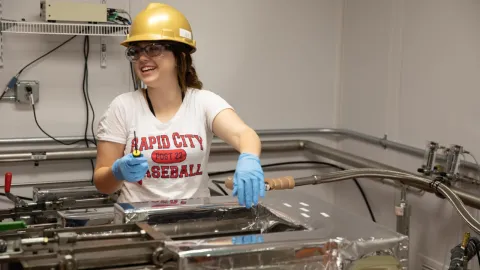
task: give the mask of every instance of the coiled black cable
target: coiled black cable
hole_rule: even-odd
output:
[[[92,143],[96,146],[97,142],[96,141],[94,129],[95,113],[89,94],[89,88],[88,79],[89,73],[88,66],[88,62],[90,50],[90,43],[89,36],[84,36],[84,46],[83,50],[84,62],[83,90],[83,95],[85,100],[86,112],[86,122],[84,134],[84,138],[87,148],[89,148],[89,141],[87,136],[88,132],[89,121],[90,121],[89,114],[90,108],[92,111],[92,117],[91,126],[90,126],[93,139]],[[90,159],[91,166],[92,170],[92,177],[91,181],[93,182],[94,168],[95,170],[94,160]]]

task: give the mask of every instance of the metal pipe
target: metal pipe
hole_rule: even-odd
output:
[[[1,98],[0,101],[16,101],[16,97],[14,96],[5,96]]]
[[[51,160],[63,160],[68,159],[72,160],[81,159],[94,159],[96,156],[96,148],[84,148],[77,149],[47,150],[42,150],[31,153],[22,152],[18,151],[12,154],[5,153],[0,155],[0,163],[15,162],[40,161]],[[312,142],[300,140],[274,140],[270,141],[262,140],[262,152],[276,152],[297,151],[304,150],[306,143],[313,146],[317,144],[320,148],[321,145]],[[227,154],[237,152],[234,148],[227,144],[222,142],[223,143],[212,143],[211,152],[213,154]],[[398,188],[402,187],[394,181],[388,180],[381,180],[382,183]],[[416,190],[409,187],[409,191],[419,195],[423,194],[423,190]],[[379,163],[373,168],[387,168],[391,169],[394,167],[385,167],[386,165]]]
[[[359,168],[379,168],[406,173],[410,173],[410,172],[396,168],[392,166],[365,158],[349,153],[330,147],[309,141],[304,141],[304,146],[306,150],[310,152],[318,155],[328,159],[334,160],[338,162]]]
[[[314,177],[318,183],[340,181],[355,178],[390,178],[399,181],[406,182],[410,185],[421,187],[428,191],[433,193],[438,192],[442,195],[449,201],[469,227],[474,230],[478,234],[480,234],[480,223],[469,213],[464,204],[455,191],[444,184],[440,182],[435,182],[430,179],[408,173],[401,173],[397,171],[392,171],[388,170],[365,168],[367,169],[352,169],[345,171],[329,173],[320,176]],[[434,191],[433,186],[437,186]]]
[[[309,129],[288,129],[266,130],[256,130],[257,134],[261,136],[301,135],[312,135],[323,136],[327,135],[336,136],[341,136],[379,146],[414,156],[422,158],[425,154],[425,150],[420,148],[415,147],[389,140],[385,137],[378,137],[363,133],[347,129],[329,128],[311,128]],[[470,169],[471,170],[479,170],[479,166],[475,163],[474,163],[463,160],[461,162],[461,167]],[[445,155],[438,153],[436,157],[439,160],[446,162],[447,158]]]
[[[146,233],[142,230],[143,231],[123,232],[111,232],[107,234],[90,234],[76,235],[74,239],[74,240],[79,241],[84,241],[101,240],[112,239],[125,238],[144,237]]]
[[[396,227],[397,231],[398,232],[404,235],[410,236],[409,232],[410,232],[411,207],[408,202],[407,199],[407,192],[406,188],[402,188],[399,202],[395,204],[396,223]]]
[[[313,153],[329,159],[337,161],[344,164],[352,166],[358,168],[380,168],[392,171],[396,171],[402,173],[411,174],[410,172],[406,171],[384,164],[358,156],[329,147],[308,141],[304,141],[305,149]],[[480,197],[463,190],[456,188],[452,187],[450,188],[465,204],[480,210]],[[409,183],[403,183],[429,192],[433,192],[433,189],[427,184],[421,184],[417,182],[413,182]]]
[[[96,157],[96,148],[82,148],[80,149],[71,149],[55,150],[37,151],[32,153],[18,152],[18,151],[14,154],[0,154],[0,163],[12,162],[29,161],[60,160],[71,159],[71,160],[80,159],[92,159]],[[303,150],[306,148],[308,150],[323,149],[325,150],[320,152],[322,156],[329,158],[328,153],[331,153],[330,147],[325,148],[322,145],[308,141],[298,140],[294,140],[268,141],[262,140],[262,152],[274,152],[297,151]],[[211,152],[213,154],[221,154],[234,153],[237,151],[234,148],[225,143],[212,143]],[[396,170],[400,170],[381,163],[376,162],[368,167]],[[401,188],[401,185],[391,180],[386,179],[378,181],[393,187]],[[408,186],[409,191],[419,195],[423,194],[423,190],[416,190]],[[340,152],[348,159],[351,155],[345,152]],[[341,160],[333,159],[344,163]]]
[[[88,148],[84,147],[82,148],[56,149],[46,150],[36,150],[32,152],[18,151],[13,151],[6,153],[0,153],[0,163],[15,162],[37,161],[54,160],[65,160],[88,159],[96,159],[96,147]],[[262,151],[267,152],[277,152],[298,151],[303,150],[302,140],[287,140],[283,141],[262,141]],[[238,152],[232,147],[225,143],[212,143],[210,154],[228,154]]]
[[[48,137],[26,137],[24,138],[1,138],[0,141],[0,145],[4,145],[9,146],[19,144],[31,144],[56,143],[54,140]],[[73,136],[61,136],[57,137],[54,137],[58,140],[66,143],[70,143],[78,141],[80,143],[85,143],[85,137]],[[87,137],[88,140],[92,140],[93,142],[93,137]]]
[[[391,148],[403,151],[413,151],[413,153],[419,153],[423,156],[423,150],[399,143],[391,141],[385,138],[381,138],[358,132],[346,129],[326,128],[309,128],[305,129],[283,129],[261,130],[255,130],[259,136],[271,136],[294,135],[329,135],[346,136],[366,142],[378,145],[391,147]],[[55,143],[55,141],[48,137],[28,137],[24,138],[0,138],[0,145],[28,144],[51,143]],[[56,139],[68,143],[76,141],[84,142],[85,138],[77,136],[74,137],[70,136],[65,136],[61,137],[56,137]],[[92,136],[87,138],[93,140]]]
[[[329,136],[342,136],[375,145],[394,150],[414,156],[419,157],[424,157],[424,149],[415,147],[389,140],[385,137],[378,137],[363,133],[347,129],[329,128],[308,128],[306,129],[283,129],[261,130],[256,130],[257,134],[261,136],[304,135]],[[54,143],[55,141],[50,138],[40,137],[42,138],[29,137],[31,138],[6,138],[0,139],[0,145],[28,144]],[[69,143],[76,141],[84,142],[84,137],[58,137],[56,139]],[[477,164],[466,161],[462,161],[462,166],[470,169],[477,170],[478,168]],[[436,157],[440,160],[446,161],[446,157],[440,154]],[[89,139],[94,140],[91,137]]]
[[[262,141],[262,152],[279,152],[303,150],[304,149],[321,156],[348,165],[359,168],[379,168],[396,171],[409,173],[409,172],[378,162],[335,149],[309,141],[303,140],[287,140],[283,141]],[[84,148],[82,149],[54,150],[46,152],[42,160],[91,159],[96,157],[96,148]],[[462,200],[466,204],[474,207],[480,209],[480,198],[463,190],[451,188]],[[211,153],[217,154],[228,153],[235,153],[235,149],[224,143],[212,143]],[[19,152],[14,155],[13,159],[17,161],[35,161],[36,159],[32,157],[32,153]],[[0,163],[5,162],[11,162],[12,158],[11,154],[0,154]],[[421,186],[414,187],[424,190],[429,187]],[[384,183],[399,187],[396,184],[383,181]]]
[[[424,150],[404,144],[396,142],[389,140],[385,137],[377,137],[367,134],[346,129],[328,128],[315,128],[311,129],[294,129],[290,130],[286,129],[282,130],[259,130],[259,135],[296,135],[294,134],[301,135],[326,135],[343,136],[379,146],[396,150],[405,153],[411,154],[416,156],[423,157],[424,153]]]
[[[72,187],[76,187],[89,186],[92,184],[92,180],[57,180],[55,181],[29,182],[21,183],[12,183],[11,187],[19,188],[34,187],[53,188]],[[302,170],[319,169],[332,168],[326,165],[310,164],[291,164],[293,165],[288,165],[276,167],[266,167],[262,170],[266,172],[269,171],[281,171]],[[4,183],[0,184],[0,188],[5,187]]]

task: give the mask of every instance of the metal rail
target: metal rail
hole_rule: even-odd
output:
[[[13,183],[9,186],[17,188],[35,187],[54,188],[79,187],[91,185],[92,181],[91,179],[72,179],[70,180],[56,180],[37,182],[33,182]],[[303,170],[320,169],[324,169],[331,168],[330,166],[317,164],[300,164],[284,165],[276,167],[264,167],[263,170],[265,172],[269,172],[276,171],[274,172],[284,171]],[[2,183],[0,183],[0,188],[4,188],[6,186]]]
[[[89,148],[85,147],[80,148],[54,149],[27,151],[23,150],[4,152],[6,153],[0,153],[0,163],[43,161],[49,160],[66,160],[89,159],[95,159],[97,151],[95,147]],[[267,152],[278,152],[301,151],[303,150],[303,145],[301,140],[283,140],[281,141],[262,141],[262,151]],[[226,143],[212,143],[210,154],[229,154],[237,152],[236,150]]]
[[[84,148],[41,150],[36,150],[33,152],[18,151],[7,153],[0,153],[0,163],[23,162],[33,162],[59,160],[71,160],[92,159],[96,158],[96,148]],[[270,141],[262,140],[262,153],[269,153],[293,151],[301,151],[305,150],[305,145],[317,145],[321,148],[321,145],[312,142],[301,140],[274,140]],[[225,143],[212,143],[211,154],[229,154],[237,152],[234,148]],[[388,179],[375,179],[384,184],[397,188],[401,188],[403,186],[392,180]],[[424,191],[420,189],[416,189],[411,187],[407,187],[408,191],[416,195],[423,195]],[[378,163],[376,168],[387,168],[385,164]],[[327,153],[329,148],[330,149],[334,150],[334,148],[327,147]],[[323,155],[328,158],[328,154]],[[348,153],[343,154],[348,155]]]
[[[262,141],[262,152],[280,152],[305,150],[322,157],[354,167],[359,168],[377,168],[409,173],[409,172],[378,162],[348,153],[343,151],[306,140],[288,140],[284,141]],[[86,149],[90,152],[87,156],[85,153],[86,148],[83,149],[72,149],[67,151],[53,150],[46,154],[46,160],[55,159],[63,159],[67,158],[74,159],[86,159],[95,158],[96,148]],[[480,209],[480,198],[473,194],[466,191],[455,188],[451,188],[460,199],[467,205]],[[224,153],[233,153],[237,151],[225,143],[213,143],[211,153],[219,154]],[[384,179],[380,181],[385,184],[399,188],[402,186],[392,180]],[[417,188],[421,190],[431,191],[430,187],[422,186],[416,186],[412,184],[406,184],[410,190]],[[0,163],[5,160],[5,156],[0,155]],[[21,161],[32,161],[32,159],[24,157]],[[17,156],[16,160],[20,160]]]
[[[262,140],[262,152],[275,152],[298,151],[305,150],[325,158],[329,159],[358,168],[378,168],[402,172],[406,171],[378,162],[355,155],[343,151],[306,140],[274,140],[270,141]],[[92,159],[96,157],[96,148],[76,148],[74,149],[60,149],[43,151],[37,150],[33,153],[29,152],[21,151],[0,154],[0,163],[6,162],[56,160]],[[419,156],[423,156],[423,150],[415,150],[415,148],[367,135],[346,130],[336,129],[296,129],[294,130],[261,130],[257,132],[262,136],[279,135],[316,135],[320,134],[339,135],[347,135],[353,138],[380,145],[390,147],[394,149]],[[480,209],[480,198],[473,194],[463,190],[455,188],[451,188],[458,197],[467,205]],[[212,143],[211,154],[223,154],[234,153],[237,151],[227,144],[223,143]],[[395,181],[382,180],[381,182],[388,185],[399,187]],[[421,186],[407,185],[413,187],[423,190],[432,191],[427,187]],[[16,143],[33,142],[23,139],[16,139]],[[478,168],[473,163],[474,168]],[[3,143],[7,139],[3,139]]]
[[[386,136],[382,137],[378,137],[363,133],[347,129],[331,128],[308,128],[304,129],[283,129],[261,130],[255,130],[259,136],[278,136],[293,135],[297,136],[302,135],[329,136],[339,136],[364,142],[374,145],[382,147],[386,149],[390,149],[417,157],[423,158],[424,153],[424,149],[411,146],[390,140]],[[55,141],[47,137],[43,137],[41,138],[6,138],[0,139],[0,145],[7,145],[9,146],[19,144],[39,144],[54,143]],[[57,137],[57,139],[66,142],[83,141],[84,137]],[[477,164],[466,161],[462,161],[462,167],[477,171],[478,167]],[[444,155],[438,154],[437,156],[438,160],[445,161],[446,159]]]
[[[9,153],[0,153],[0,163],[25,162],[30,162],[62,160],[73,160],[92,159],[96,158],[96,148],[90,148],[82,147],[84,148],[64,149],[40,150],[36,150],[33,152],[17,151]],[[305,151],[305,144],[310,141],[298,140],[276,140],[268,141],[262,140],[262,152],[267,153],[299,151]],[[212,143],[211,154],[227,154],[236,153],[236,150],[232,147],[225,143]],[[380,179],[379,182],[396,188],[400,188],[403,186],[392,180],[386,179]],[[424,191],[423,190],[407,187],[408,191],[416,195],[423,195]],[[378,163],[380,167],[375,168],[385,168],[386,165]],[[42,182],[37,184],[39,185],[46,184]],[[317,145],[315,142],[313,145]]]

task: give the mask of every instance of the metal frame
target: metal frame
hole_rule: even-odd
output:
[[[363,133],[347,129],[331,128],[306,128],[304,129],[282,129],[256,130],[257,134],[262,137],[273,136],[294,136],[298,138],[300,136],[338,136],[363,142],[384,148],[385,150],[389,149],[416,157],[423,158],[426,150],[390,140],[389,140],[387,136],[378,137]],[[4,145],[13,146],[11,145],[28,144],[36,145],[54,143],[55,141],[47,137],[29,137],[25,138],[0,138],[0,147]],[[85,137],[76,137],[58,136],[57,139],[67,143],[75,141],[84,141]],[[477,171],[478,169],[478,165],[474,163],[462,160],[461,167]],[[446,161],[446,156],[437,153],[437,160]],[[0,153],[0,164],[2,159],[8,153]],[[24,154],[29,155],[29,153]]]
[[[307,264],[316,269],[323,268],[324,264],[339,263],[348,268],[356,261],[374,252],[383,257],[387,254],[395,259],[396,264],[406,267],[408,263],[408,237],[397,233],[365,218],[355,218],[355,225],[351,221],[351,214],[313,196],[293,191],[277,191],[264,198],[257,207],[246,209],[239,205],[235,198],[227,197],[194,198],[183,200],[180,204],[176,201],[115,204],[114,224],[59,228],[40,227],[5,231],[0,237],[7,249],[7,256],[2,256],[0,263],[21,262],[29,269],[51,268],[66,269],[102,269],[106,267],[118,269],[141,269],[137,266],[157,265],[153,268],[141,267],[142,269],[196,269],[200,268],[229,269],[241,269],[264,265],[272,269],[287,265],[293,267]],[[167,267],[169,261],[175,264]],[[344,253],[352,254],[345,258]],[[355,252],[350,252],[353,247]]]
[[[410,173],[410,172],[372,160],[330,147],[307,140],[280,140],[272,141],[262,140],[262,152],[269,152],[304,151],[317,156],[355,168],[377,168],[395,171],[405,173]],[[46,160],[91,159],[96,157],[96,148],[85,148],[83,149],[72,149],[47,151],[43,154]],[[452,187],[455,194],[467,205],[475,208],[480,209],[480,197],[466,190]],[[384,184],[390,185],[397,188],[401,188],[407,186],[408,190],[416,190],[418,189],[430,192],[435,192],[434,188],[430,186],[423,186],[398,183],[394,180],[381,178],[376,180]],[[32,161],[32,153],[21,152],[16,154],[11,154],[11,157],[4,154],[0,154],[0,158],[4,161],[9,158],[8,162],[28,161]],[[211,154],[229,154],[237,152],[232,147],[225,143],[212,143]]]
[[[3,30],[1,23],[0,26],[0,68],[3,68],[3,33],[2,28]],[[0,0],[0,21],[3,15],[3,9],[2,0]]]
[[[127,35],[129,30],[130,26],[126,25],[106,24],[71,23],[61,23],[39,22],[9,21],[1,20],[2,32],[6,33],[23,34],[33,34],[56,35],[80,35],[101,36],[105,37],[110,36],[115,36],[119,37]]]
[[[105,37],[100,37],[100,64],[101,68],[106,68],[107,66],[107,49]],[[106,2],[108,1],[104,0],[101,0],[101,4],[107,4]]]

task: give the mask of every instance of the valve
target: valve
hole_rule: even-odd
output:
[[[464,154],[464,150],[462,146],[458,145],[451,145],[446,154],[446,170],[447,178],[454,180],[457,178],[459,172],[459,168],[460,162],[461,161],[460,156]]]
[[[429,141],[426,145],[424,158],[423,162],[422,167],[418,169],[418,172],[423,174],[427,176],[433,174],[435,167],[434,169],[436,158],[438,148],[439,150],[439,145],[438,143],[433,141]]]

